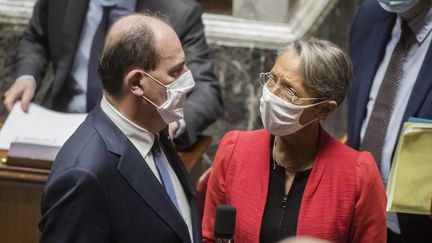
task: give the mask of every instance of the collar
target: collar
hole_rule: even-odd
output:
[[[143,128],[134,123],[128,119],[124,116],[109,103],[105,96],[103,96],[101,102],[101,109],[126,136],[138,149],[144,158],[148,154],[153,144],[155,139],[155,135]]]
[[[413,32],[415,36],[417,42],[421,44],[426,38],[430,33],[432,29],[432,7],[429,11],[424,14],[421,15],[410,21],[409,22],[408,24]],[[401,20],[399,16],[397,20],[400,26]]]

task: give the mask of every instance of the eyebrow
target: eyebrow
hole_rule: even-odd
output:
[[[182,62],[177,64],[173,67],[168,70],[169,73],[175,71],[181,70],[186,63],[187,62],[183,61]]]
[[[284,82],[284,84],[282,86],[291,90],[297,97],[301,98],[303,96],[301,95],[300,95],[298,91],[294,88],[292,84],[288,82]],[[272,69],[269,73],[275,78],[278,80],[275,80],[276,82],[280,80],[279,77],[281,76],[275,75],[275,74]],[[287,81],[286,79],[283,80]]]

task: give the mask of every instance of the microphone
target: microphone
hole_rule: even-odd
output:
[[[236,208],[235,208],[230,205],[219,205],[216,209],[215,223],[214,228],[215,239],[216,243],[230,243],[234,241],[232,241],[235,230],[236,216]]]

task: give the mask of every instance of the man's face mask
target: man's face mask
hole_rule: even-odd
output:
[[[167,100],[163,104],[159,106],[143,95],[142,97],[157,108],[157,110],[161,117],[167,125],[172,122],[177,121],[183,118],[183,110],[186,102],[187,94],[194,86],[195,84],[192,74],[190,70],[189,70],[184,73],[178,78],[174,81],[168,85],[164,85],[158,80],[150,75],[146,73],[147,76],[157,83],[165,88]]]
[[[306,108],[313,107],[326,102],[326,100],[321,102],[309,105],[304,105],[302,106],[291,103],[277,96],[270,91],[268,89],[267,85],[263,85],[263,92],[262,96],[260,100],[260,109],[262,121],[265,129],[274,135],[279,136],[283,136],[293,134],[295,133],[304,127],[318,120],[314,119],[309,122],[305,124],[301,124],[300,121],[301,116]]]
[[[383,9],[389,12],[398,13],[402,13],[407,11],[411,8],[418,3],[419,0],[378,0],[379,3]]]

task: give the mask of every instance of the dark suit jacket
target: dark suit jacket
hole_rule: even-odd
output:
[[[367,104],[369,99],[369,95],[375,74],[384,56],[387,43],[390,41],[392,29],[396,20],[396,14],[387,12],[381,8],[376,0],[365,0],[358,10],[353,23],[350,35],[349,52],[354,64],[354,78],[351,83],[348,96],[348,144],[352,147],[358,149],[360,145],[360,132],[362,124],[367,112]],[[422,66],[414,86],[413,90],[403,117],[403,123],[411,116],[432,119],[432,48],[429,48]],[[432,224],[428,217],[421,217],[417,223],[406,223],[405,218],[410,216],[401,214],[400,218],[402,230],[409,234],[418,235],[422,233],[429,235]],[[400,133],[400,129],[394,132]],[[408,229],[412,228],[413,232]]]
[[[86,16],[89,0],[38,0],[35,6],[33,15],[20,41],[17,55],[16,72],[17,77],[27,74],[34,76],[39,89],[48,63],[52,62],[54,73],[54,80],[42,103],[46,107],[61,111],[63,110],[72,97],[72,90],[70,82],[68,82],[71,68],[79,43],[81,30]],[[209,59],[209,50],[205,39],[203,25],[201,19],[202,11],[194,0],[137,0],[136,11],[141,12],[147,10],[154,13],[161,13],[168,16],[182,43],[186,56],[186,61],[195,78],[196,85],[188,97],[188,102],[185,108],[185,119],[187,126],[187,131],[179,138],[174,141],[181,149],[185,149],[196,142],[198,134],[202,132],[205,128],[222,114],[222,100],[218,82],[213,73],[213,66]]]
[[[45,187],[42,203],[42,217],[40,222],[41,242],[77,242],[81,243],[116,242],[191,242],[187,226],[162,186],[156,178],[136,148],[105,114],[98,105],[62,148],[55,161],[47,183]],[[180,159],[167,138],[166,133],[161,132],[161,143],[164,147],[170,162],[182,185],[190,204],[193,227],[194,242],[201,242],[201,236],[200,223],[198,219],[194,187]]]

